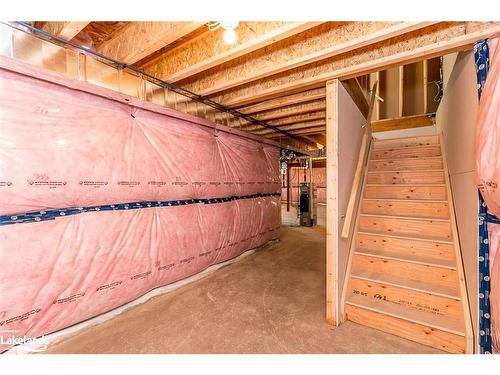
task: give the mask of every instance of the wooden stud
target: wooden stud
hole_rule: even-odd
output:
[[[338,223],[339,217],[337,195],[338,180],[337,176],[338,172],[338,100],[339,80],[333,80],[326,83],[326,119],[327,123],[326,134],[327,152],[326,173],[327,173],[326,221],[326,320],[328,324],[335,325],[340,324],[339,315],[338,276],[338,250],[337,246],[338,234]]]

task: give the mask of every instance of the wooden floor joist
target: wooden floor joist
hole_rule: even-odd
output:
[[[290,106],[284,109],[277,109],[270,111],[254,114],[253,117],[260,120],[265,121],[273,120],[307,113],[320,111],[324,111],[326,107],[325,100],[323,99],[304,104],[302,103]]]
[[[278,126],[278,128],[285,131],[300,130],[301,130],[309,128],[321,126],[325,126],[326,122],[324,119],[319,119],[321,120],[316,120],[304,123],[295,124],[289,125],[282,125]],[[263,129],[261,130],[256,130],[252,131],[253,134],[260,135],[264,135],[276,132],[272,129]]]
[[[331,22],[309,32],[304,33],[297,38],[285,41],[274,48],[270,48],[266,54],[249,55],[234,64],[227,66],[222,69],[206,75],[187,85],[188,88],[204,95],[211,95],[267,77],[342,54],[384,40],[431,25],[436,22],[402,22],[398,23],[376,22],[353,22],[337,23]]]
[[[247,114],[251,114],[263,112],[268,111],[279,108],[284,108],[298,104],[308,102],[324,99],[326,97],[326,93],[324,87],[320,88],[303,92],[296,94],[262,102],[251,106],[240,108],[240,111]]]
[[[326,131],[326,126],[317,126],[319,127],[314,127],[303,129],[289,131],[290,134],[297,135],[303,135],[320,134],[324,134]],[[277,135],[277,133],[271,133],[273,134],[266,135],[266,137],[275,138]]]
[[[297,34],[320,24],[322,22],[241,22],[237,28],[238,40],[234,45],[228,45],[223,42],[223,35],[224,29],[220,28],[215,31],[208,33],[202,38],[198,38],[178,47],[171,51],[145,64],[142,68],[149,73],[156,75],[160,78],[175,82],[185,79],[223,63],[260,49],[281,40]],[[191,51],[187,55],[185,51]]]
[[[203,26],[204,22],[130,22],[124,29],[110,39],[98,46],[97,51],[104,55],[128,64],[133,64],[138,61],[171,43],[172,43],[192,32],[199,27]]]
[[[477,40],[494,35],[500,31],[500,23],[496,22],[487,23],[461,22],[454,23],[442,23],[419,30],[347,53],[321,63],[298,69],[288,73],[274,76],[267,79],[257,81],[242,88],[233,90],[214,98],[226,105],[239,107],[320,87],[327,81],[335,78],[346,79],[394,66],[405,64],[449,53],[468,48]]]
[[[90,22],[88,21],[81,22],[71,21],[55,21],[53,22],[46,22],[42,28],[45,32],[46,31],[51,34],[62,38],[70,41],[84,29]]]

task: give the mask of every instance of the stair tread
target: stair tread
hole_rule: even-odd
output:
[[[442,156],[421,156],[417,157],[413,157],[397,158],[376,159],[371,159],[369,160],[384,161],[402,161],[406,160],[425,159],[442,159]]]
[[[369,213],[360,213],[360,216],[374,217],[378,217],[386,219],[395,219],[410,220],[414,220],[421,221],[423,220],[439,222],[450,222],[450,219],[440,218],[427,217],[419,216],[415,216],[393,215],[381,214],[375,213],[377,214]]]
[[[355,306],[401,319],[455,334],[461,336],[465,336],[463,322],[453,320],[448,317],[441,316],[426,312],[405,308],[395,303],[389,303],[373,299],[369,299],[363,296],[352,295],[346,300],[346,304]]]
[[[363,198],[363,200],[378,201],[382,201],[386,202],[390,201],[401,202],[406,202],[425,203],[448,203],[448,201],[446,200],[437,200],[417,199],[408,199],[388,198]]]
[[[384,170],[368,171],[368,173],[399,173],[401,172],[406,173],[411,172],[415,173],[432,172],[444,172],[444,170],[442,169],[438,169],[420,170],[416,171],[412,169],[406,169],[404,170]]]
[[[425,186],[433,187],[437,186],[439,187],[443,187],[447,185],[445,184],[436,184],[432,183],[420,184],[410,184],[406,183],[398,184],[390,183],[392,184],[366,184],[366,186],[391,186],[406,187],[404,186],[413,187],[427,187]]]
[[[439,138],[440,137],[436,134],[432,134],[434,135],[426,135],[410,137],[390,138],[384,139],[380,139],[374,138],[374,143],[380,144],[393,142],[404,141],[402,142],[413,141],[420,141],[418,140],[433,138],[434,143],[430,143],[422,145],[423,146],[427,146],[440,145]],[[412,146],[407,146],[410,147],[414,147]]]
[[[447,239],[440,237],[434,237],[418,235],[413,235],[405,233],[391,232],[375,231],[363,230],[359,230],[358,233],[362,234],[373,235],[384,236],[394,238],[398,238],[424,241],[444,243],[453,244],[453,242],[451,239]]]
[[[401,254],[399,255],[392,252],[387,252],[383,250],[379,250],[363,248],[357,248],[354,253],[357,254],[368,256],[394,260],[431,266],[456,270],[456,264],[452,261],[448,261],[440,259],[434,259],[426,257],[420,256],[412,256]]]

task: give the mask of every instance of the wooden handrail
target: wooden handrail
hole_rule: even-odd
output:
[[[342,238],[348,238],[350,233],[356,205],[356,201],[357,201],[364,174],[363,172],[371,142],[371,118],[375,101],[376,91],[378,85],[378,81],[376,81],[373,86],[371,93],[370,102],[367,118],[360,149],[360,152],[356,168],[351,191],[341,235]]]

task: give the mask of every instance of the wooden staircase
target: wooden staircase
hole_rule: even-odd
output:
[[[343,318],[452,353],[472,353],[472,341],[471,322],[449,184],[446,163],[442,153],[439,136],[431,136],[382,140],[374,140],[369,154],[351,247],[347,276],[343,293]]]

